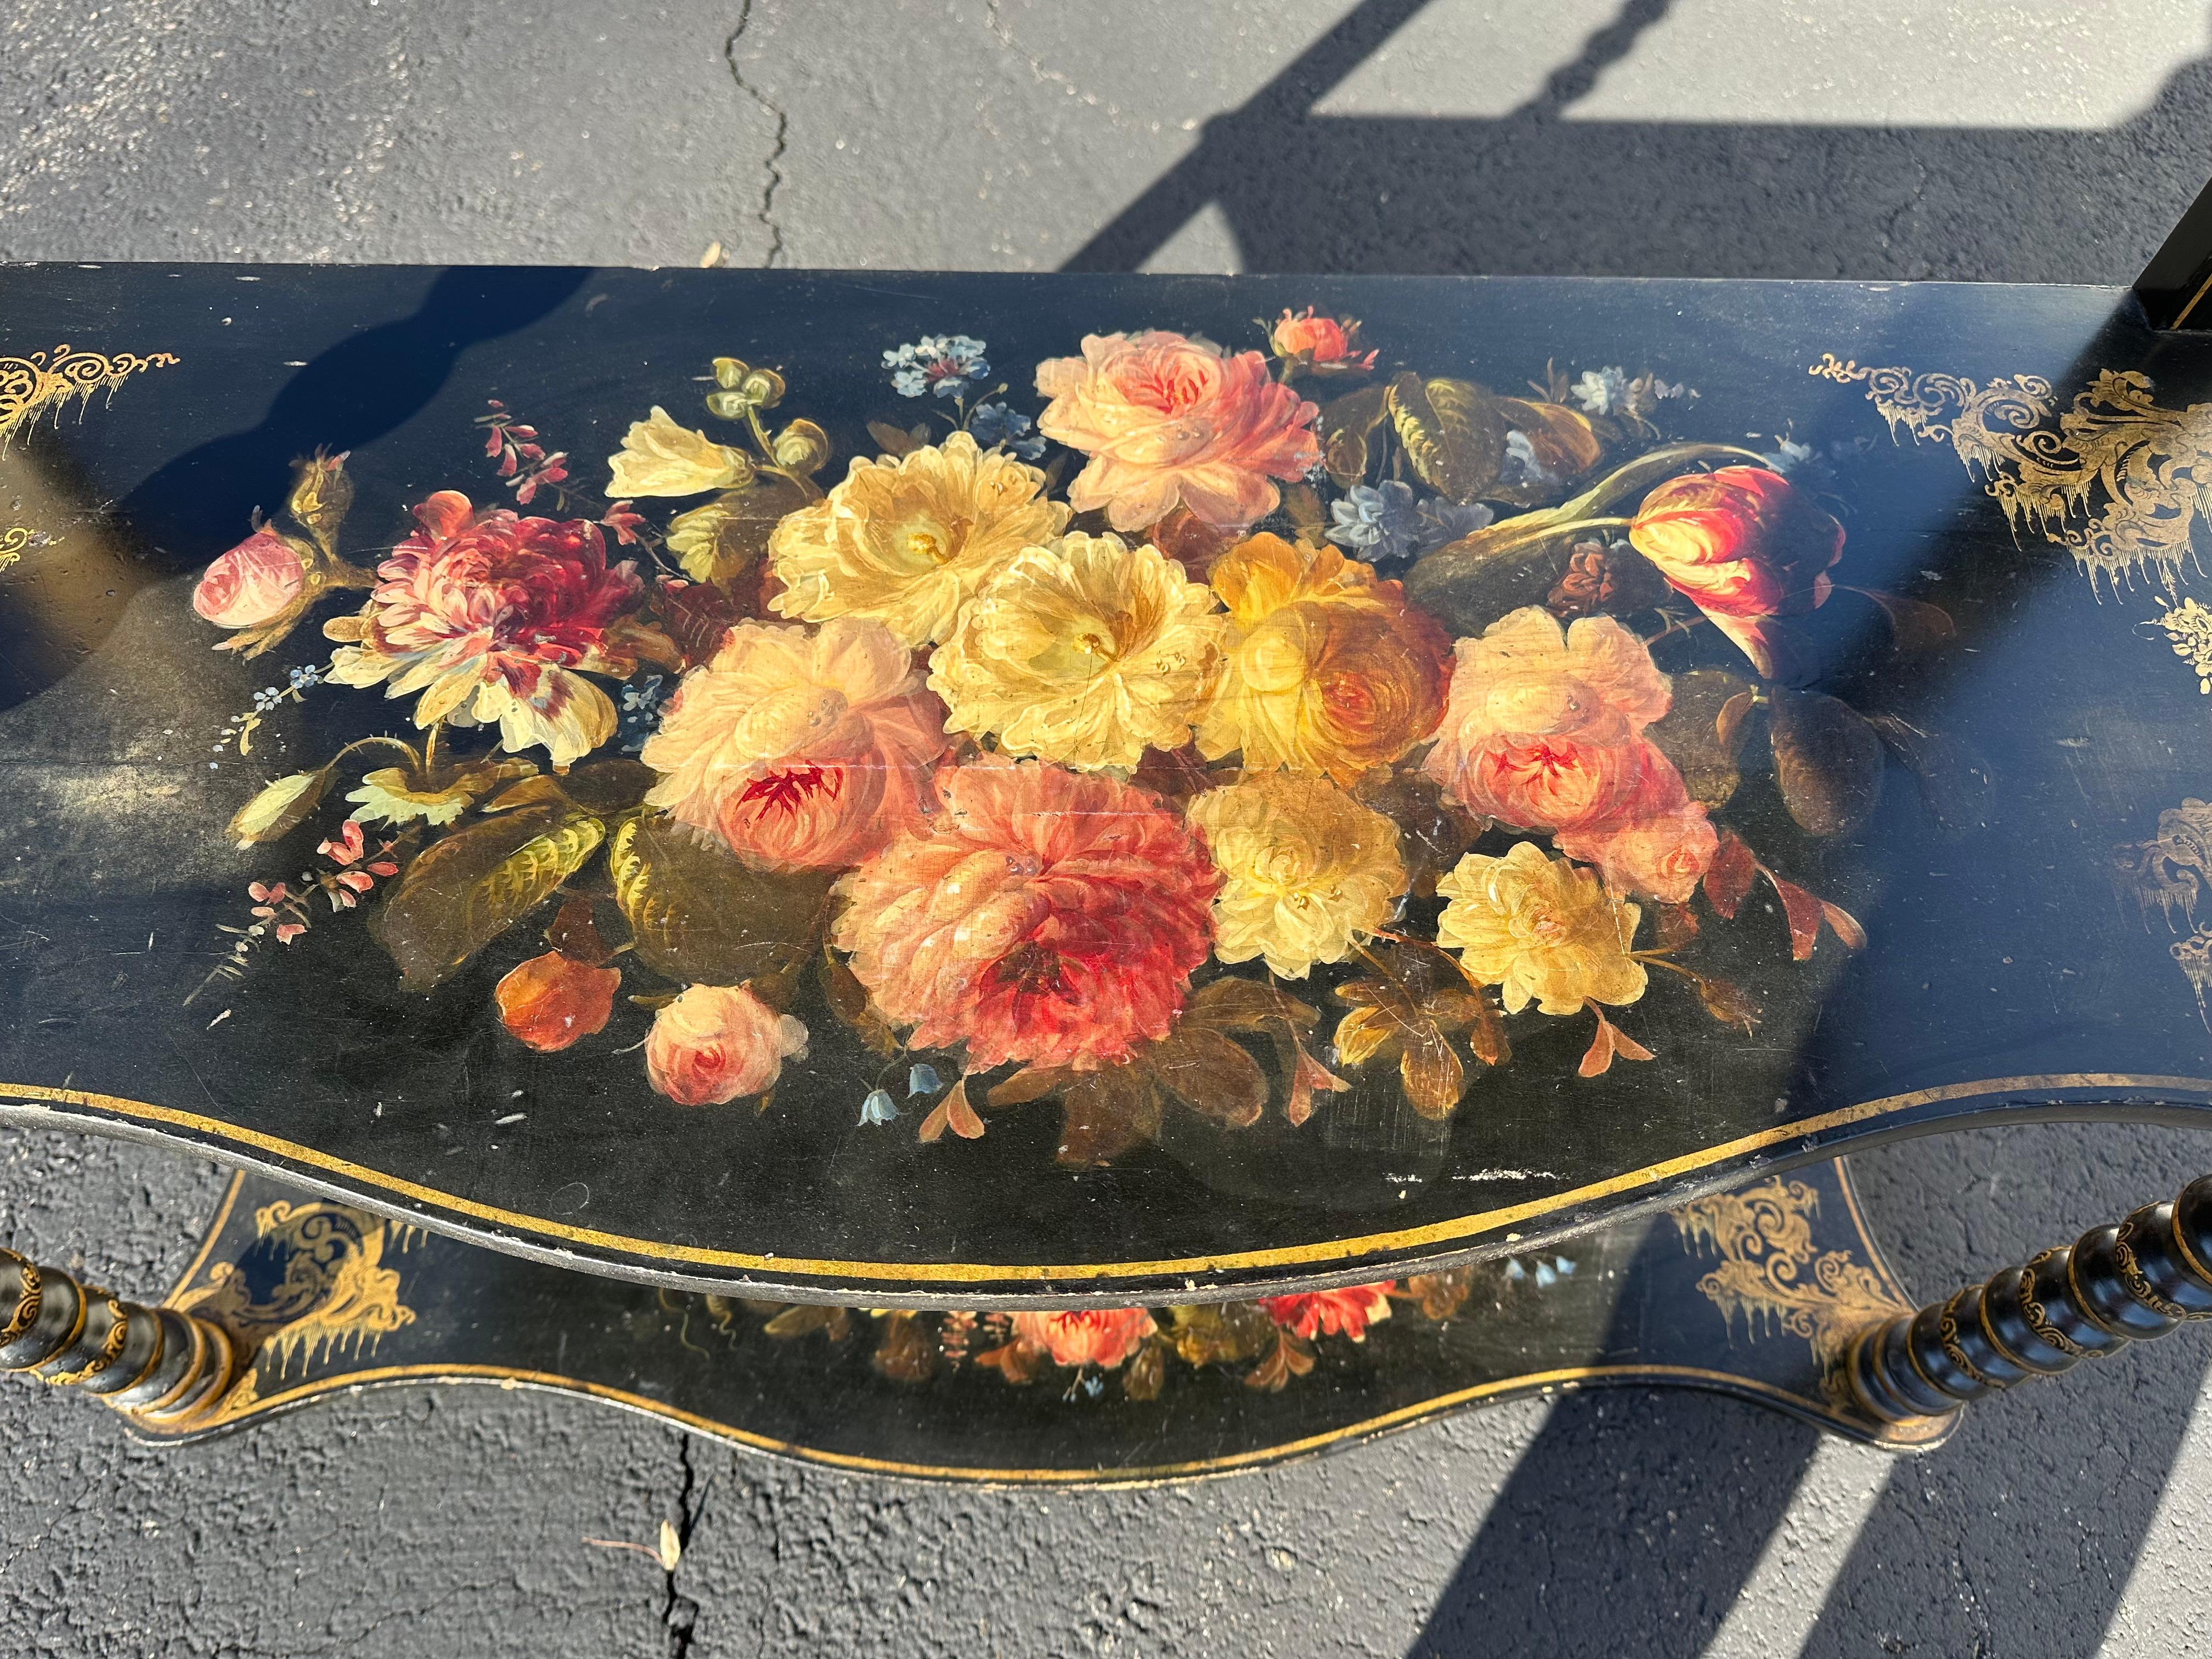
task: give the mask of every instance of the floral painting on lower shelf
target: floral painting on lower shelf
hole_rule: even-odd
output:
[[[1742,1042],[1761,1019],[1762,988],[1700,963],[1709,929],[1754,930],[1770,976],[1865,939],[1857,921],[1729,814],[1751,745],[1767,750],[1795,850],[1852,831],[1875,808],[1888,752],[1920,765],[1929,737],[1898,718],[1808,690],[1815,613],[1854,606],[1897,653],[1943,650],[1950,619],[1929,604],[1850,586],[1844,532],[1810,449],[1670,440],[1693,389],[1612,367],[1543,374],[1519,392],[1389,366],[1352,320],[1286,312],[1245,349],[1164,331],[1097,336],[1006,379],[969,335],[881,343],[882,407],[845,465],[778,369],[715,357],[702,408],[647,404],[612,455],[588,463],[497,401],[476,422],[484,476],[411,501],[358,502],[344,453],[302,458],[283,509],[206,568],[193,608],[249,657],[319,632],[331,649],[288,671],[224,736],[245,757],[292,702],[380,693],[393,720],[240,800],[230,836],[282,863],[252,882],[210,983],[272,970],[310,928],[366,928],[408,990],[429,992],[510,935],[534,941],[486,998],[483,1018],[540,1054],[606,1043],[623,1005],[650,1016],[637,1061],[656,1109],[774,1109],[779,1080],[835,1023],[872,1056],[840,1109],[853,1125],[932,1142],[982,1137],[995,1114],[1058,1109],[1061,1163],[1102,1164],[1146,1144],[1172,1112],[1236,1129],[1275,1112],[1300,1126],[1364,1068],[1442,1120],[1513,1065],[1516,1037],[1551,1021],[1575,1024],[1580,1078],[1653,1060],[1660,1000],[1674,1041]]]

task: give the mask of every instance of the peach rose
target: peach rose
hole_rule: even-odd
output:
[[[1841,525],[1778,474],[1759,467],[1734,466],[1676,477],[1647,495],[1627,532],[1631,544],[1749,657],[1763,677],[1792,678],[1792,642],[1776,618],[1808,614],[1825,602],[1833,587],[1827,572],[1841,557],[1845,534]]]
[[[1036,422],[1040,431],[1091,458],[1068,488],[1068,501],[1079,512],[1104,508],[1115,530],[1136,530],[1155,523],[1181,504],[1209,525],[1242,527],[1273,511],[1280,498],[1273,479],[1294,480],[1320,463],[1320,446],[1311,428],[1319,410],[1272,379],[1266,359],[1257,351],[1231,355],[1172,332],[1152,331],[1133,335],[1085,336],[1082,356],[1048,360],[1036,370],[1036,390],[1051,400]]]
[[[785,1059],[805,1057],[809,1036],[803,1023],[790,1015],[776,1013],[745,987],[694,985],[657,1012],[645,1048],[647,1073],[654,1090],[679,1105],[694,1106],[725,1103],[764,1092],[777,1081]]]
[[[1429,774],[1465,806],[1516,828],[1562,829],[1620,822],[1644,774],[1642,732],[1670,708],[1671,687],[1639,638],[1610,617],[1588,617],[1565,626],[1543,608],[1530,606],[1502,617],[1477,639],[1462,639],[1437,742],[1424,763]]]
[[[1389,1294],[1395,1286],[1395,1280],[1316,1292],[1260,1298],[1259,1305],[1278,1326],[1307,1340],[1319,1334],[1346,1336],[1355,1341],[1363,1341],[1368,1325],[1390,1317]]]
[[[1310,305],[1298,314],[1285,308],[1271,332],[1270,343],[1278,356],[1322,374],[1371,370],[1378,354],[1372,349],[1361,356],[1358,351],[1360,324],[1355,319],[1317,316]]]
[[[1012,1327],[1018,1340],[1046,1351],[1055,1363],[1066,1366],[1097,1365],[1103,1369],[1113,1370],[1137,1351],[1158,1328],[1152,1316],[1143,1309],[1019,1312],[1012,1316]]]
[[[301,602],[307,580],[307,565],[300,550],[265,524],[247,538],[216,559],[204,573],[192,595],[192,609],[205,620],[228,629],[258,628],[278,620]]]
[[[1645,740],[1634,753],[1638,783],[1622,808],[1611,819],[1560,832],[1554,837],[1560,852],[1598,866],[1608,886],[1617,892],[1639,894],[1674,904],[1686,903],[1717,854],[1719,837],[1703,803],[1691,801],[1677,769],[1665,755]]]
[[[945,747],[943,706],[924,687],[907,650],[880,622],[840,617],[812,632],[803,627],[746,622],[732,629],[711,661],[687,675],[640,758],[665,775],[647,798],[683,822],[718,833],[738,854],[769,868],[842,867],[856,865],[934,809],[929,769]]]
[[[945,809],[927,832],[908,831],[840,884],[846,902],[831,934],[889,1019],[913,1028],[913,1046],[927,1048],[964,1043],[971,1072],[1015,1060],[1088,1071],[1127,1058],[1136,1042],[1164,1037],[1182,1007],[1189,975],[1207,958],[1212,945],[1211,903],[1222,881],[1199,836],[1149,793],[1103,775],[1079,775],[1054,765],[987,757],[939,775]]]
[[[621,975],[617,969],[597,967],[555,950],[520,963],[503,977],[495,989],[495,997],[505,1029],[529,1047],[543,1053],[557,1052],[602,1030],[608,1021]]]

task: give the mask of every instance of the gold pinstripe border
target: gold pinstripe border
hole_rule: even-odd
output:
[[[528,1216],[376,1170],[304,1145],[196,1114],[102,1094],[35,1085],[0,1085],[0,1105],[13,1100],[166,1126],[284,1159],[461,1217],[614,1255],[777,1279],[792,1277],[939,1285],[1132,1281],[1267,1268],[1330,1266],[1370,1255],[1453,1245],[1597,1200],[1650,1186],[1759,1151],[1932,1104],[1996,1095],[2046,1095],[2056,1091],[2092,1090],[2179,1095],[2212,1105],[2212,1079],[2146,1074],[2081,1073],[2008,1077],[1907,1091],[1788,1123],[1546,1197],[1425,1225],[1298,1245],[1169,1259],[1099,1263],[913,1263],[775,1255],[674,1244]]]

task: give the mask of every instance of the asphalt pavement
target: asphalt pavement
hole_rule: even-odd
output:
[[[12,0],[0,25],[0,85],[16,135],[0,152],[0,258],[539,262],[973,269],[1304,270],[2126,282],[2212,169],[2212,44],[2206,0],[2027,8],[1997,0],[1555,0],[1542,8],[1444,0]],[[1224,1655],[2179,1656],[2212,1647],[2212,1411],[2200,1411],[2212,1346],[2188,1332],[2096,1370],[1977,1407],[1944,1450],[1902,1462],[1717,1397],[1632,1390],[1495,1407],[1313,1463],[1194,1486],[1103,1495],[933,1488],[771,1464],[614,1411],[516,1391],[425,1388],[332,1402],[185,1451],[135,1446],[108,1413],[20,1382],[0,1389],[0,1654],[225,1656]],[[1964,1133],[1857,1159],[1868,1211],[1908,1284],[1934,1291],[2171,1191],[2212,1162],[2181,1133],[2088,1125]],[[149,1292],[180,1269],[221,1188],[217,1171],[137,1147],[0,1131],[0,1240]],[[678,1572],[586,1540],[650,1540],[663,1517],[691,1524]]]

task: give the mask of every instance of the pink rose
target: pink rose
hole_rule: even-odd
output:
[[[804,1058],[809,1036],[805,1024],[792,1016],[777,1013],[747,988],[695,984],[659,1011],[646,1042],[646,1066],[653,1088],[679,1105],[719,1104],[763,1092],[776,1082],[786,1058]]]
[[[1583,618],[1568,627],[1540,606],[1510,612],[1476,639],[1461,639],[1443,723],[1424,768],[1468,809],[1516,828],[1555,830],[1620,820],[1644,773],[1642,732],[1670,708],[1672,690],[1641,640],[1610,617]]]
[[[1085,336],[1082,356],[1047,361],[1036,370],[1036,388],[1052,401],[1038,417],[1039,431],[1091,457],[1068,488],[1068,500],[1079,512],[1104,507],[1115,530],[1139,530],[1182,505],[1206,524],[1240,528],[1273,511],[1280,498],[1273,479],[1294,480],[1320,463],[1320,449],[1311,428],[1318,409],[1271,378],[1266,359],[1257,351],[1231,355],[1173,333],[1154,331],[1135,335]]]
[[[221,627],[233,629],[258,628],[279,619],[301,599],[307,577],[307,565],[300,551],[272,528],[264,526],[209,565],[191,596],[193,608],[200,617]]]
[[[946,747],[942,703],[924,687],[908,652],[880,621],[836,617],[817,630],[746,621],[730,630],[711,661],[687,674],[640,757],[664,775],[647,799],[684,822],[720,835],[740,855],[770,868],[855,866],[903,831],[921,829],[936,805],[931,768]]]
[[[1703,803],[1690,801],[1678,769],[1665,755],[1645,740],[1635,754],[1638,784],[1622,807],[1610,817],[1555,836],[1559,850],[1567,856],[1597,866],[1608,885],[1617,892],[1641,894],[1675,905],[1687,902],[1717,852],[1718,836]]]
[[[1056,1364],[1067,1366],[1094,1364],[1109,1370],[1118,1366],[1158,1329],[1155,1320],[1144,1309],[1128,1309],[1015,1313],[1011,1319],[1017,1339],[1044,1350]]]

